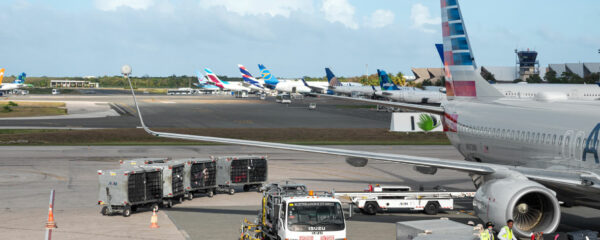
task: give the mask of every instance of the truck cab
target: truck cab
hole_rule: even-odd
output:
[[[259,218],[265,234],[265,239],[314,240],[326,239],[327,240],[341,240],[346,239],[346,225],[341,202],[330,193],[307,191],[305,185],[295,184],[288,184],[282,185],[270,184],[264,192],[263,203],[263,210]]]

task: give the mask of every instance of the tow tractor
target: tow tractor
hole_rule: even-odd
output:
[[[304,240],[346,240],[346,229],[345,220],[340,201],[334,197],[333,193],[308,191],[305,185],[285,182],[284,184],[270,184],[262,187],[263,194],[261,210],[255,223],[251,223],[245,219],[242,225],[240,239],[260,239],[281,240],[285,239]]]
[[[435,215],[441,210],[452,210],[454,207],[454,199],[459,198],[472,198],[476,192],[448,192],[443,190],[433,191],[413,191],[409,186],[381,186],[377,184],[376,186],[371,185],[362,192],[335,192],[334,195],[337,198],[347,198],[352,202],[351,206],[357,207],[363,214],[374,215],[378,212],[396,209],[407,209],[417,211],[423,211],[429,215]]]

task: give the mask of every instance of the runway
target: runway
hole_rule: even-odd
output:
[[[364,107],[364,105],[331,99],[308,97],[302,100],[294,100],[292,104],[287,105],[275,103],[274,99],[260,100],[255,97],[244,99],[237,99],[231,96],[221,95],[194,95],[190,96],[140,95],[139,99],[141,110],[148,125],[152,127],[167,128],[389,128],[391,114],[387,112],[380,112]],[[26,96],[10,96],[10,100],[33,100],[106,102],[115,104],[122,115],[98,118],[73,119],[1,120],[0,126],[62,127],[99,128],[132,128],[139,125],[131,95],[59,95],[55,96],[41,95],[30,95]],[[308,110],[308,103],[317,103],[317,110]]]
[[[254,192],[238,193],[232,196],[219,193],[213,198],[199,197],[168,210],[160,211],[159,218],[160,229],[152,230],[148,229],[151,212],[134,213],[130,219],[119,216],[101,216],[97,204],[97,170],[118,168],[120,159],[140,157],[166,157],[179,158],[253,154],[269,156],[269,182],[288,180],[306,184],[310,189],[328,191],[334,189],[340,191],[351,190],[360,191],[370,183],[407,185],[416,188],[423,186],[426,190],[441,185],[449,190],[475,190],[468,174],[443,169],[433,176],[420,174],[405,165],[372,161],[365,168],[356,168],[346,164],[343,157],[250,147],[228,146],[33,146],[24,147],[6,146],[0,148],[0,201],[2,205],[0,212],[0,228],[7,239],[39,239],[43,234],[48,208],[48,195],[51,188],[56,189],[55,218],[59,226],[54,236],[59,239],[126,239],[130,238],[151,239],[234,239],[239,236],[239,229],[243,216],[253,220],[258,210],[260,195]],[[392,239],[395,233],[395,222],[428,218],[446,217],[460,222],[479,221],[472,213],[469,202],[461,202],[454,211],[449,211],[436,216],[429,216],[416,212],[385,213],[374,216],[356,215],[347,221],[349,239]],[[461,160],[462,156],[451,146],[335,146],[341,148]],[[559,230],[570,231],[583,228],[600,229],[600,211],[586,208],[563,208],[562,223]]]

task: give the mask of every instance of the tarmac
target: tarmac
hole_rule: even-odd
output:
[[[226,95],[201,95],[179,96],[155,95],[139,95],[138,100],[147,125],[156,128],[389,128],[391,114],[384,111],[377,111],[362,104],[326,98],[308,97],[303,99],[293,100],[293,104],[277,104],[272,96],[264,100],[260,100],[254,96],[247,98],[241,99]],[[77,103],[81,106],[89,106],[87,113],[85,107],[78,107],[76,112],[70,109],[71,116],[10,119],[4,119],[0,121],[0,126],[41,127],[96,128],[131,128],[139,125],[134,104],[131,95],[116,95],[39,95],[9,96],[9,100],[54,101],[64,101],[73,104]],[[317,103],[317,110],[308,110],[309,103]],[[95,103],[105,103],[100,105]]]
[[[96,171],[100,169],[114,169],[119,167],[119,160],[141,157],[164,157],[179,158],[233,155],[269,155],[269,182],[278,182],[287,180],[305,184],[312,190],[360,191],[370,183],[408,185],[416,189],[421,186],[427,190],[439,185],[449,190],[473,191],[474,187],[468,174],[442,169],[435,175],[423,175],[412,170],[410,166],[399,164],[371,161],[366,167],[356,168],[346,164],[343,157],[250,147],[229,146],[0,146],[0,220],[1,239],[38,239],[42,238],[47,217],[49,193],[51,189],[57,190],[54,216],[59,227],[55,232],[55,239],[235,239],[239,236],[239,229],[244,216],[253,221],[259,209],[260,194],[253,192],[243,192],[240,188],[235,195],[219,194],[212,198],[200,196],[169,209],[159,211],[159,229],[149,229],[151,212],[137,212],[127,219],[121,216],[102,216],[97,201],[98,192]],[[395,235],[395,222],[446,217],[459,222],[479,221],[473,214],[470,201],[458,202],[456,209],[432,217],[419,212],[399,212],[379,214],[375,216],[355,215],[347,221],[348,239],[392,239]],[[459,160],[462,156],[451,146],[334,146],[339,148],[434,157]],[[583,207],[563,208],[563,216],[559,230],[566,231],[581,229],[600,229],[600,211]]]

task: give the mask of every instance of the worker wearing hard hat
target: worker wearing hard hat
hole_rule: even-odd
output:
[[[517,240],[513,233],[513,226],[514,222],[512,219],[508,219],[506,227],[505,225],[498,234],[498,239],[503,240]]]

